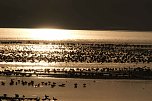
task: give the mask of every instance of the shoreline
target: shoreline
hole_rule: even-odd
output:
[[[119,44],[123,44],[126,45],[124,44],[133,45],[151,45],[152,43],[152,41],[150,40],[130,40],[132,39],[128,40],[130,39],[126,40],[128,39],[124,40],[120,40],[116,39],[117,40],[108,39],[104,40],[106,39],[74,39],[58,40],[34,40],[26,39],[22,40],[14,39],[9,39],[5,38],[7,39],[0,39],[0,43],[1,45],[5,44],[3,45],[8,44],[27,44],[25,45],[32,44],[38,44],[45,45],[49,45],[53,43],[54,44],[60,44],[65,43],[63,44],[74,43],[86,44],[85,43],[97,44],[101,43],[99,44],[115,44],[115,45]]]
[[[68,67],[58,67],[50,68],[52,67],[46,68],[27,68],[27,65],[25,68],[21,68],[15,67],[17,68],[12,67],[8,68],[3,67],[0,72],[0,76],[4,76],[25,77],[34,77],[32,76],[41,77],[46,77],[63,78],[74,78],[91,79],[143,79],[152,80],[152,68],[144,66],[142,67],[137,67],[139,66],[134,67],[130,67],[130,64],[129,67],[125,67],[121,68],[116,67],[110,68],[112,67],[100,67],[102,68],[97,67],[93,68],[94,67],[88,68],[89,67],[85,68],[86,67],[82,66],[84,68],[80,68],[72,66],[72,68]]]
[[[43,68],[43,66],[45,70],[45,68],[56,67],[63,67],[67,68],[65,67],[72,68],[78,68],[76,67],[81,68],[95,68],[99,67],[98,68],[106,67],[110,68],[108,67],[112,68],[114,67],[114,68],[116,67],[121,68],[126,67],[130,67],[131,65],[131,68],[136,67],[144,67],[144,66],[152,68],[152,63],[88,63],[74,62],[76,63],[72,62],[66,62],[68,63],[64,62],[58,62],[54,63],[56,62],[48,63],[44,62],[43,64],[43,62],[37,63],[25,62],[27,63],[23,62],[0,62],[0,67],[6,66],[5,67],[9,66],[7,67],[12,66],[20,68],[18,67],[25,67],[23,66],[30,67],[36,67],[38,66]]]

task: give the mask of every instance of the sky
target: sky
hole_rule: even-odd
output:
[[[89,30],[87,29],[104,30],[131,30],[148,31],[152,31],[152,0],[0,0],[0,28],[19,28],[17,27],[24,28],[42,28],[40,27],[49,28],[74,29],[84,29]]]

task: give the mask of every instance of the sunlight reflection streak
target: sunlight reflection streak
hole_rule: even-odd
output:
[[[69,33],[71,32],[67,30],[53,29],[37,29],[35,30],[29,30],[30,36],[33,40],[65,40],[73,38],[73,36]]]

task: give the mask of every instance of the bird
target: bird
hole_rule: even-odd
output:
[[[53,101],[56,101],[58,99],[54,97],[53,96]]]
[[[65,84],[61,84],[61,85],[58,86],[60,87],[65,87]]]
[[[77,85],[79,84],[75,83],[74,86],[74,88],[77,88]]]
[[[4,83],[2,80],[1,85],[5,85],[5,81]]]
[[[54,85],[57,83],[53,82]]]
[[[86,87],[86,84],[84,82],[83,87]]]

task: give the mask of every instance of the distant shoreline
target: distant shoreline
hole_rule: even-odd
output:
[[[59,62],[53,63],[55,62],[49,63],[31,63],[15,62],[11,63],[13,62],[0,62],[0,66],[1,68],[4,67],[9,67],[10,65],[10,68],[16,67],[17,68],[23,68],[25,65],[25,68],[33,68],[31,67],[36,68],[36,67],[39,68],[44,68],[42,69],[51,68],[107,68],[105,67],[112,68],[122,68],[127,67],[125,68],[132,67],[130,68],[142,67],[146,67],[144,66],[152,68],[152,63],[136,63],[138,64],[134,63],[101,63],[103,64],[99,63],[79,63],[81,62],[76,63],[68,62],[69,63]]]
[[[111,39],[107,40],[101,39],[103,40],[97,39],[76,39],[72,40],[74,39],[69,40],[71,39],[65,40],[31,40],[27,39],[23,40],[15,39],[0,39],[0,44],[46,44],[57,43],[55,44],[66,43],[64,44],[69,43],[90,43],[97,44],[95,43],[106,44],[121,44],[136,45],[152,45],[152,41],[142,40],[143,41],[139,40],[109,40]]]

